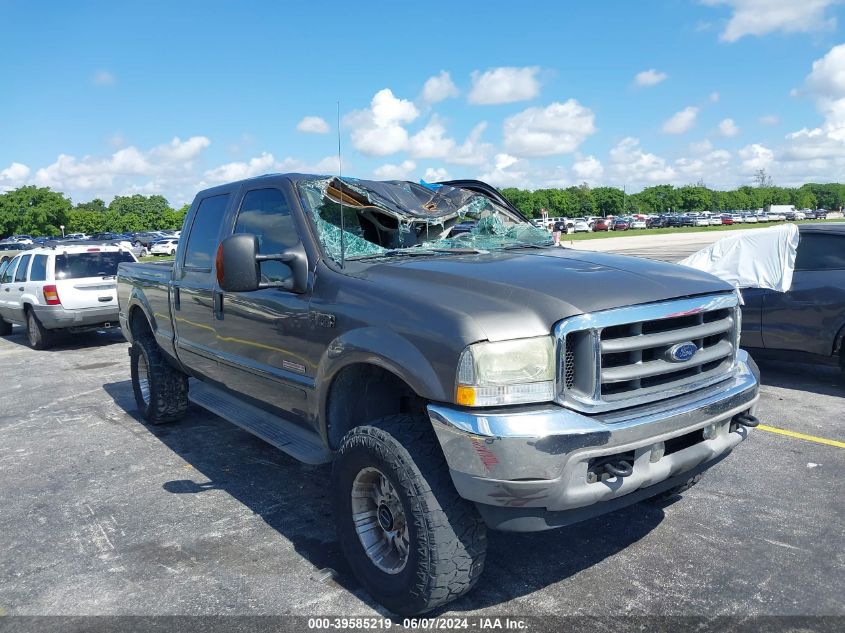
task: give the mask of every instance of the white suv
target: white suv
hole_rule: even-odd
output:
[[[36,349],[44,349],[52,343],[53,333],[59,329],[74,332],[118,326],[118,303],[116,293],[116,276],[118,263],[137,261],[130,251],[114,246],[59,245],[54,248],[37,248],[16,255],[13,259],[0,265],[0,335],[9,335],[13,324],[25,325],[30,345]]]

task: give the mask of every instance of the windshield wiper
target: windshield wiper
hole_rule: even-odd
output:
[[[424,249],[411,247],[403,249],[392,249],[377,253],[366,255],[347,257],[346,259],[352,261],[358,261],[368,259],[373,259],[390,257],[405,256],[413,257],[420,256],[428,256],[440,254],[479,254],[488,252],[474,248],[446,248],[448,247]]]
[[[502,250],[509,250],[525,248],[532,248],[543,249],[551,246],[551,243],[544,243],[540,244],[534,243],[524,243],[519,243],[513,244],[502,247]]]

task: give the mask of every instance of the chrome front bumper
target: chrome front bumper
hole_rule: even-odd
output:
[[[758,396],[759,371],[746,352],[739,350],[736,373],[730,378],[705,390],[632,409],[588,416],[557,405],[548,405],[482,411],[429,404],[428,412],[450,469],[453,481],[460,496],[484,506],[562,512],[611,501],[675,478],[714,463],[747,437],[748,428],[741,426],[731,432],[731,419],[740,412],[754,412]],[[634,467],[631,476],[588,482],[588,466],[591,459],[630,451],[634,452]],[[717,426],[714,436],[652,462],[652,449],[658,443],[702,429],[710,425]],[[507,525],[502,529],[523,529]]]

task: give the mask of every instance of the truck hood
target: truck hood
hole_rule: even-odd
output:
[[[441,306],[470,316],[490,341],[543,335],[550,333],[554,324],[562,319],[589,312],[703,294],[731,292],[732,287],[713,276],[690,268],[641,258],[567,249],[546,248],[537,250],[500,251],[474,255],[448,255],[420,258],[410,257],[368,264],[354,275],[375,283],[381,295],[433,307]]]

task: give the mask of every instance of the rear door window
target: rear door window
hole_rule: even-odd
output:
[[[22,256],[15,275],[14,280],[16,282],[22,282],[26,281],[26,274],[31,255]]]
[[[5,268],[0,276],[0,283],[9,283],[12,281],[13,277],[17,264],[19,260],[19,255],[6,264]]]
[[[217,240],[221,224],[229,199],[229,193],[206,198],[201,201],[194,218],[186,246],[183,265],[187,268],[210,271],[218,245]]]
[[[62,254],[56,255],[55,268],[55,280],[76,279],[94,277],[105,277],[116,276],[118,264],[122,262],[134,262],[134,259],[129,252],[122,251],[118,252],[93,252]]]
[[[29,276],[29,281],[46,281],[46,277],[47,255],[36,255],[33,259]]]

